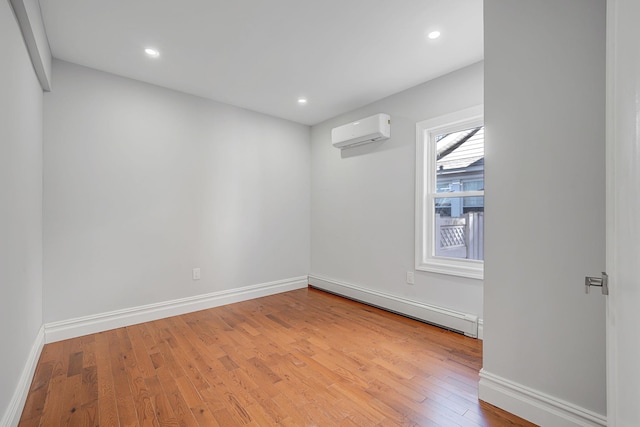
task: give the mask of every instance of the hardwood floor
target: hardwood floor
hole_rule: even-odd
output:
[[[532,426],[528,422],[477,400],[477,385],[482,356],[482,342],[313,289],[295,291],[50,344],[43,349],[20,422],[21,426],[234,426]]]

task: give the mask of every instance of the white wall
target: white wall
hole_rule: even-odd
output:
[[[482,281],[438,274],[416,271],[414,285],[406,284],[406,271],[414,271],[415,151],[417,122],[483,103],[483,63],[477,63],[317,125],[312,127],[311,230],[311,274],[414,301],[451,309],[482,317]],[[391,139],[342,151],[331,145],[331,128],[380,112],[391,114]]]
[[[604,269],[605,37],[605,2],[601,0],[549,0],[530,2],[485,0],[485,90],[486,158],[486,202],[484,371],[549,397],[558,402],[564,401],[598,415],[605,414],[605,341],[604,298],[596,288],[589,296],[584,293],[584,276],[596,276]]]
[[[2,55],[2,65],[0,69],[0,340],[2,347],[0,358],[0,425],[11,401],[42,322],[42,90],[35,75],[19,28],[9,3],[0,0],[0,51]]]
[[[306,275],[309,269],[309,138],[309,127],[64,62],[53,61],[54,91],[45,95],[44,204],[44,317],[45,323]],[[202,280],[191,281],[193,267],[202,268]]]

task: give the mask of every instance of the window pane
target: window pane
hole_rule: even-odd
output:
[[[484,197],[444,197],[435,199],[435,229],[434,256],[442,257],[479,260],[483,260],[484,228]]]
[[[484,126],[480,126],[461,131],[438,135],[435,139],[436,145],[436,192],[478,191],[484,189]]]

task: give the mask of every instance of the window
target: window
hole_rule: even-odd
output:
[[[416,168],[416,269],[420,270],[480,279],[483,275],[484,219],[484,130],[483,107],[479,106],[444,116],[417,123]]]

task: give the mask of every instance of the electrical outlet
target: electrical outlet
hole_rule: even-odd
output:
[[[201,269],[199,268],[194,268],[192,272],[192,279],[195,280],[200,280],[201,276]]]
[[[407,271],[406,276],[406,280],[407,284],[413,285],[415,282],[415,273],[412,271]]]

